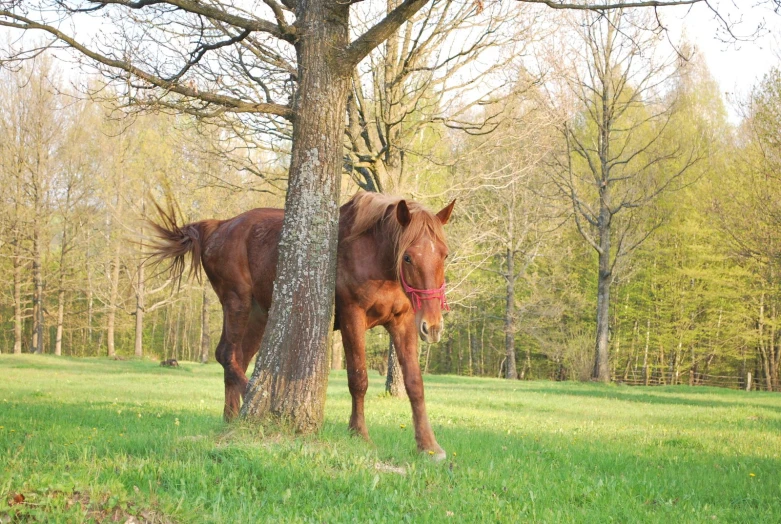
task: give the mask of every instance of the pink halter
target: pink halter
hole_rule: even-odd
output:
[[[440,288],[436,289],[415,289],[408,285],[404,277],[403,270],[400,273],[402,286],[404,290],[410,297],[414,311],[418,311],[421,307],[423,300],[430,300],[439,299],[442,310],[450,311],[450,308],[447,302],[445,294],[446,292],[446,285],[444,282]]]

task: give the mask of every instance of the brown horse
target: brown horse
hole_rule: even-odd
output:
[[[444,275],[444,262],[448,252],[443,227],[450,217],[455,201],[434,215],[418,204],[396,197],[360,192],[341,208],[340,213],[335,306],[335,329],[341,329],[352,405],[349,428],[356,434],[369,439],[364,417],[364,399],[368,384],[365,350],[365,330],[380,325],[387,329],[396,348],[412,410],[418,450],[432,452],[440,459],[446,455],[434,437],[426,412],[422,379],[418,362],[417,337],[429,342],[439,342],[443,329],[442,309],[446,309]],[[225,396],[224,418],[228,421],[236,416],[247,384],[246,369],[259,348],[271,302],[284,211],[276,209],[255,209],[228,220],[208,220],[177,226],[173,213],[161,212],[162,225],[152,224],[158,237],[153,255],[161,260],[170,257],[173,277],[180,278],[184,270],[184,256],[191,253],[193,270],[197,275],[201,264],[223,307],[223,330],[215,355],[224,368]]]

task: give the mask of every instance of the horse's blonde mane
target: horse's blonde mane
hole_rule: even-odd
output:
[[[411,219],[407,227],[402,227],[396,218],[396,209],[388,213],[389,208],[394,207],[403,199],[402,197],[361,191],[351,199],[355,210],[355,217],[347,241],[353,240],[378,225],[383,233],[391,241],[395,257],[395,268],[397,275],[400,275],[404,252],[419,238],[423,235],[429,235],[432,240],[437,240],[446,245],[446,240],[442,224],[437,216],[426,209],[420,204],[414,201],[406,200]]]

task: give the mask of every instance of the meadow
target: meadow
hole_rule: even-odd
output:
[[[221,421],[223,391],[220,366],[183,363],[179,369],[160,368],[155,362],[0,355],[0,522],[79,522],[83,521],[158,522],[612,522],[781,522],[781,395],[690,387],[636,387],[576,383],[526,382],[444,376],[426,376],[427,405],[438,440],[449,453],[446,461],[436,464],[415,451],[408,402],[382,396],[382,380],[375,374],[367,397],[367,421],[373,443],[365,443],[346,434],[350,403],[344,371],[331,373],[324,428],[317,436],[297,437]]]

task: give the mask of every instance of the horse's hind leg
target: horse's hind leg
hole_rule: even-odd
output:
[[[265,329],[268,317],[266,312],[259,307],[256,302],[253,302],[253,306],[244,334],[242,341],[242,368],[244,372],[244,376],[251,360],[258,352]],[[246,383],[245,387],[242,391],[242,401],[244,398],[244,394],[246,390]]]
[[[216,359],[224,367],[225,398],[224,419],[228,422],[238,415],[240,400],[244,392],[247,382],[242,353],[242,343],[250,314],[251,304],[251,297],[248,291],[245,295],[233,292],[222,299],[223,311],[223,332],[216,351]]]

